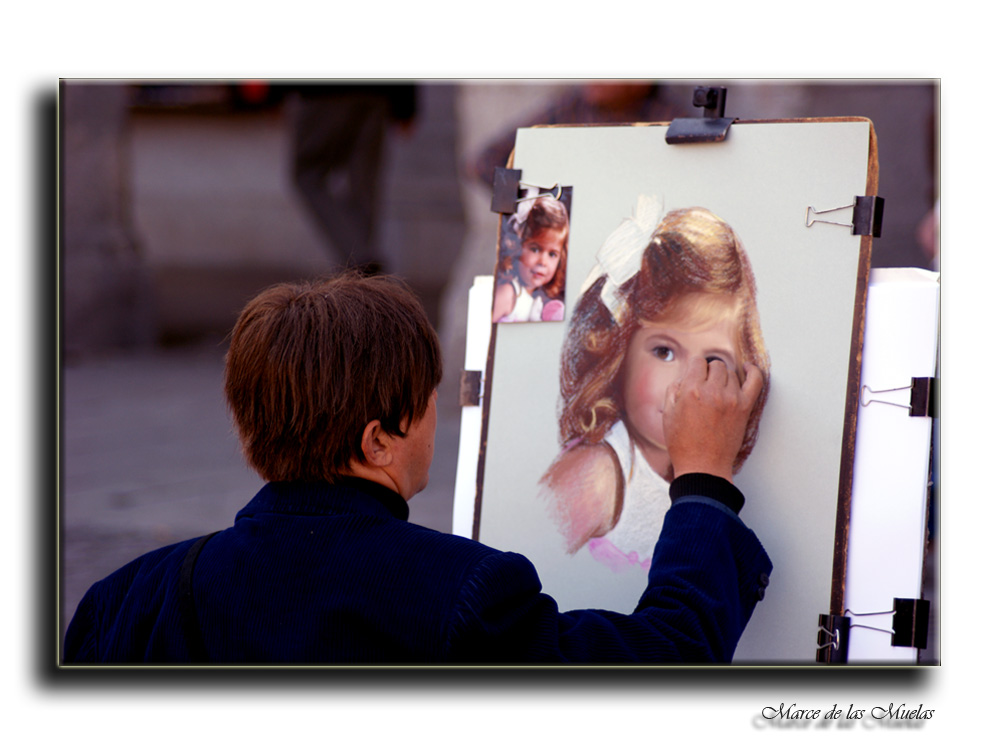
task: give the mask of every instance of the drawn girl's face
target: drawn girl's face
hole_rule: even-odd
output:
[[[664,412],[669,389],[681,379],[692,360],[698,358],[721,359],[732,372],[738,370],[742,363],[736,350],[737,326],[734,310],[736,302],[733,297],[693,294],[676,303],[668,315],[655,322],[643,322],[629,341],[623,367],[623,391],[624,417],[636,444],[642,451],[650,465],[660,474],[666,474],[670,463],[664,437]]]
[[[522,283],[530,292],[547,285],[554,277],[563,253],[567,229],[542,228],[523,240],[519,262],[518,271]]]

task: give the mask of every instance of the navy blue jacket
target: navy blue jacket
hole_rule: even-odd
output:
[[[667,514],[649,574],[649,585],[631,616],[593,609],[560,613],[554,600],[543,593],[534,567],[525,557],[407,523],[407,503],[393,492],[370,482],[352,479],[340,484],[268,483],[237,516],[234,526],[215,535],[205,545],[192,576],[194,605],[209,660],[216,663],[340,663],[719,662],[731,660],[737,642],[768,580],[771,564],[753,533],[732,512],[697,499],[678,499]],[[92,586],[80,604],[66,634],[66,663],[184,663],[192,660],[181,626],[178,586],[180,567],[194,539],[149,552]]]

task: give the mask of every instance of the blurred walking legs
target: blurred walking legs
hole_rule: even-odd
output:
[[[293,178],[297,190],[326,240],[335,265],[380,267],[381,260],[374,241],[382,150],[390,107],[384,97],[365,93],[353,94],[345,93],[331,96],[303,96],[295,99],[293,115]]]

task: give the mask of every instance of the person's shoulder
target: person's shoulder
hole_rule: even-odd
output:
[[[135,558],[90,586],[77,606],[67,631],[64,650],[67,662],[97,661],[98,647],[106,643],[107,624],[130,607],[130,618],[141,609],[155,608],[175,587],[180,568],[189,549],[198,537],[154,549]]]
[[[556,458],[543,477],[543,483],[557,490],[573,489],[575,491],[584,486],[593,486],[594,490],[603,491],[608,488],[614,489],[617,484],[620,465],[617,456],[611,447],[603,442],[595,444],[581,443],[567,449]]]
[[[196,537],[155,549],[139,556],[92,585],[87,594],[101,596],[105,602],[114,603],[116,598],[122,598],[137,584],[142,583],[157,587],[162,587],[175,577],[189,548],[200,538]]]
[[[125,575],[138,573],[169,562],[180,559],[199,537],[195,537],[153,549],[135,558],[110,575],[109,578],[119,574]]]
[[[615,524],[620,514],[624,485],[621,465],[613,449],[605,442],[594,444],[582,443],[568,449],[559,455],[543,476],[540,483],[550,499],[553,512],[567,543],[567,549],[573,553],[591,538],[606,534]]]
[[[474,564],[488,557],[505,553],[483,543],[463,536],[453,535],[410,523],[406,523],[403,527],[406,535],[406,540],[414,550],[433,557],[436,562]]]
[[[508,280],[499,281],[495,293],[493,309],[493,320],[495,322],[512,312],[515,306],[517,291],[512,282]]]

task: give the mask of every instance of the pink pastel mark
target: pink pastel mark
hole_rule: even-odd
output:
[[[592,538],[588,543],[588,548],[594,559],[610,567],[614,572],[619,573],[627,570],[631,567],[637,566],[647,573],[651,565],[651,559],[640,560],[637,552],[633,551],[625,553],[605,537]]]

